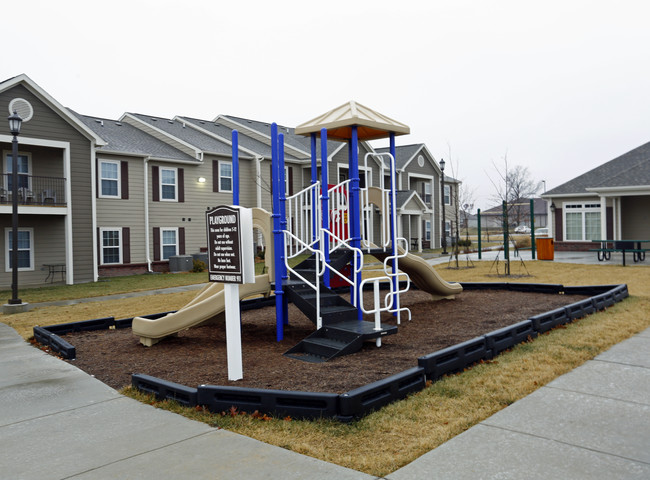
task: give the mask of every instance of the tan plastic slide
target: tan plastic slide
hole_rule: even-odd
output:
[[[398,258],[398,266],[400,270],[408,274],[411,280],[420,289],[429,293],[438,298],[453,298],[454,295],[459,294],[464,290],[459,283],[450,283],[441,278],[435,269],[421,257],[407,253],[406,256]],[[382,191],[376,187],[368,187],[368,202],[377,206],[383,216],[382,200]],[[390,253],[384,254],[372,254],[377,258],[383,261]],[[405,253],[400,247],[399,254]],[[386,235],[390,234],[387,228]],[[377,248],[373,244],[372,248]]]
[[[405,256],[398,259],[398,269],[408,274],[410,279],[418,288],[431,294],[437,298],[452,298],[463,291],[463,287],[458,283],[450,283],[441,278],[433,266],[428,263],[421,257],[407,253]],[[373,256],[383,261],[390,253],[385,254],[377,253],[373,253]],[[402,248],[399,253],[403,253]]]
[[[225,310],[224,289],[223,283],[212,283],[207,285],[186,305],[176,312],[157,319],[134,318],[132,324],[133,334],[140,337],[140,342],[146,346],[151,346],[168,336],[173,335],[183,330],[209,322]],[[239,300],[256,295],[269,295],[271,291],[270,279],[273,273],[272,267],[273,256],[271,218],[268,211],[258,208],[253,208],[253,227],[261,231],[266,242],[265,262],[269,273],[256,276],[255,283],[239,285]]]

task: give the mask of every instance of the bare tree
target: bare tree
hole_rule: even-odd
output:
[[[496,193],[493,198],[504,206],[503,224],[504,242],[504,249],[507,249],[510,241],[509,234],[509,229],[512,224],[519,225],[526,221],[530,221],[529,199],[535,196],[542,186],[542,182],[536,182],[532,179],[528,168],[520,165],[510,168],[508,163],[507,152],[503,158],[503,168],[499,168],[493,161],[494,171],[500,180],[494,181],[488,173],[488,177],[493,185]],[[510,275],[510,262],[509,256],[506,252],[505,259],[506,269],[506,274]]]

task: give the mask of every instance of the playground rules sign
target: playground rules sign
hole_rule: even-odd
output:
[[[208,243],[209,280],[213,282],[228,283],[254,283],[254,272],[252,218],[251,210],[236,206],[218,206],[206,213],[206,224]]]

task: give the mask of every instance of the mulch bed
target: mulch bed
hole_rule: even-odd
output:
[[[411,308],[412,320],[403,317],[397,334],[383,337],[380,349],[368,341],[358,353],[333,359],[326,363],[314,364],[284,357],[283,353],[315,330],[314,325],[291,304],[289,312],[290,325],[286,328],[283,342],[275,341],[275,309],[271,307],[242,312],[243,380],[231,383],[227,377],[225,330],[223,322],[186,330],[151,347],[143,347],[129,329],[69,333],[63,337],[76,347],[77,359],[71,363],[112,387],[118,389],[130,384],[132,373],[145,374],[191,387],[203,384],[237,386],[255,388],[342,393],[416,366],[418,357],[513,324],[530,317],[586,298],[580,295],[558,295],[489,290],[485,291],[465,291],[453,300],[431,301],[430,296],[423,291],[411,291],[401,296],[401,305]],[[395,324],[394,316],[384,315],[383,323]],[[372,299],[367,297],[365,305],[371,305]]]

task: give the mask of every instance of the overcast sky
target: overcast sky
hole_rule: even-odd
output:
[[[2,80],[24,72],[63,105],[87,115],[116,118],[128,111],[166,117],[181,115],[210,119],[221,113],[295,126],[352,99],[410,126],[412,134],[398,138],[398,145],[424,142],[437,160],[447,160],[446,174],[455,174],[474,194],[475,205],[484,209],[494,204],[494,163],[502,170],[506,154],[510,166],[527,166],[534,180],[545,180],[548,190],[650,140],[650,3],[646,1],[451,1],[429,0],[227,1],[113,0],[104,2],[61,0],[19,0],[4,5]]]

